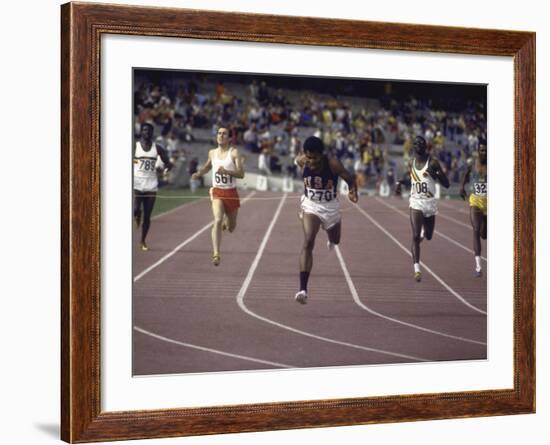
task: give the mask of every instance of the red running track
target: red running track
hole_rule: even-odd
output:
[[[383,199],[362,196],[357,207],[342,198],[343,220],[342,240],[338,249],[330,253],[326,247],[326,235],[321,231],[318,236],[309,288],[310,297],[306,305],[297,304],[293,298],[298,289],[298,258],[303,238],[301,224],[297,217],[299,194],[242,192],[243,203],[239,214],[237,230],[231,234],[223,233],[221,266],[215,268],[211,263],[210,225],[212,220],[209,200],[201,199],[154,219],[148,239],[151,250],[143,253],[134,246],[133,263],[133,375],[145,375],[301,367],[313,367],[457,360],[483,360],[487,357],[486,277],[473,277],[472,233],[466,202],[442,201],[433,240],[422,242],[423,281],[413,281],[407,201],[397,198]]]

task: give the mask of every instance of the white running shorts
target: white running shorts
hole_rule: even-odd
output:
[[[157,178],[150,178],[134,177],[133,189],[142,192],[147,192],[158,191],[158,183]]]
[[[320,203],[314,202],[302,195],[301,200],[301,210],[305,213],[316,215],[321,221],[321,226],[325,231],[330,229],[341,221],[341,215],[339,201],[335,200],[327,203]]]
[[[434,216],[438,213],[437,200],[436,198],[416,198],[411,196],[409,199],[409,208],[422,211],[424,217],[429,217]]]

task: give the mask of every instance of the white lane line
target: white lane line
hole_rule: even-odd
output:
[[[460,248],[468,252],[474,256],[474,251],[471,249],[465,246],[459,242],[448,236],[438,230],[435,230],[434,233],[450,242]],[[375,199],[385,206],[395,211],[405,217],[409,219],[409,215],[394,206],[385,202],[379,198]],[[487,261],[486,257],[482,256],[481,257],[486,263]],[[436,216],[440,217],[443,215],[439,214]]]
[[[189,348],[220,355],[229,357],[268,365],[283,368],[294,368],[296,367],[280,363],[263,360],[242,355],[234,354],[222,351],[200,346],[182,342],[158,335],[151,332],[145,330],[137,326],[134,326],[134,330],[143,334],[162,341],[173,344]]]
[[[325,337],[315,335],[277,322],[259,315],[248,309],[244,302],[244,298],[256,269],[258,265],[266,245],[283,206],[287,194],[285,193],[264,236],[255,258],[252,264],[237,296],[237,303],[242,310],[249,315],[260,320],[286,330],[305,336],[326,342],[361,350],[403,358],[416,361],[430,361],[430,360],[403,354],[396,353],[378,349],[366,347],[350,343],[340,341]]]
[[[439,331],[433,330],[397,319],[384,315],[370,308],[361,301],[355,286],[352,280],[342,255],[338,246],[335,246],[335,250],[342,269],[353,298],[356,304],[369,313],[373,315],[389,321],[419,330],[429,333],[465,342],[483,345],[487,344],[484,342],[444,333]]]
[[[482,314],[487,315],[486,312],[474,306],[467,301],[444,281],[424,263],[421,261],[420,263],[424,269],[430,273],[436,280],[454,296],[465,305],[473,310]],[[390,233],[364,210],[356,204],[355,205],[356,209],[361,213],[401,248],[405,252],[410,256],[412,256],[411,252]]]
[[[463,209],[446,203],[440,200],[439,203],[442,206],[451,210],[459,212],[465,214],[469,215],[471,213],[468,211]]]
[[[170,252],[148,267],[138,275],[134,277],[133,282],[136,282],[148,273],[153,270],[168,259],[174,255],[180,250],[199,236],[213,225],[213,221],[212,221],[200,229],[194,234],[181,243],[175,248]],[[250,199],[256,192],[252,192],[241,201],[244,203]]]

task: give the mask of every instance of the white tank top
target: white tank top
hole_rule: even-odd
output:
[[[429,157],[422,169],[417,169],[416,164],[416,159],[414,159],[411,168],[411,198],[428,199],[435,197],[435,181],[427,171],[430,161]]]
[[[142,191],[152,191],[158,189],[158,182],[156,170],[156,165],[158,154],[155,142],[153,143],[149,151],[145,151],[142,146],[140,141],[136,141],[133,163],[134,171],[134,189]]]
[[[221,149],[216,149],[213,154],[211,159],[212,163],[212,185],[216,188],[227,189],[236,188],[236,178],[230,175],[217,173],[218,169],[222,167],[226,170],[231,171],[235,171],[236,167],[234,162],[231,156],[231,148],[225,154],[225,158],[221,159],[217,158],[221,153]]]

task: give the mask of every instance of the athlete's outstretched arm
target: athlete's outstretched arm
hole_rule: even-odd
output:
[[[358,200],[357,185],[354,177],[347,171],[339,160],[335,158],[329,159],[329,165],[332,172],[342,178],[348,185],[349,189],[348,198],[355,204]]]
[[[158,144],[156,144],[157,152],[159,155],[167,170],[173,169],[173,165],[170,160],[167,153],[164,149],[163,147]]]
[[[208,156],[208,158],[206,162],[197,172],[193,173],[192,178],[193,179],[198,179],[202,176],[210,171],[212,167],[211,156],[211,151],[209,151]]]
[[[411,170],[412,166],[410,162],[409,161],[408,168],[401,179],[396,182],[395,187],[395,194],[399,196],[401,195],[402,190],[402,186],[411,187]]]
[[[231,151],[231,155],[233,159],[236,169],[235,171],[229,171],[222,167],[221,166],[216,173],[229,175],[234,177],[240,179],[244,178],[245,173],[244,166],[244,162],[239,152],[235,147]]]
[[[461,182],[460,195],[461,196],[463,200],[465,200],[467,196],[466,190],[465,189],[466,183],[468,183],[470,179],[471,167],[469,165],[463,177]]]
[[[449,188],[450,184],[450,183],[446,175],[443,171],[438,160],[433,159],[430,161],[430,165],[428,170],[430,175],[436,180],[438,180],[442,186],[446,187],[444,188]]]

